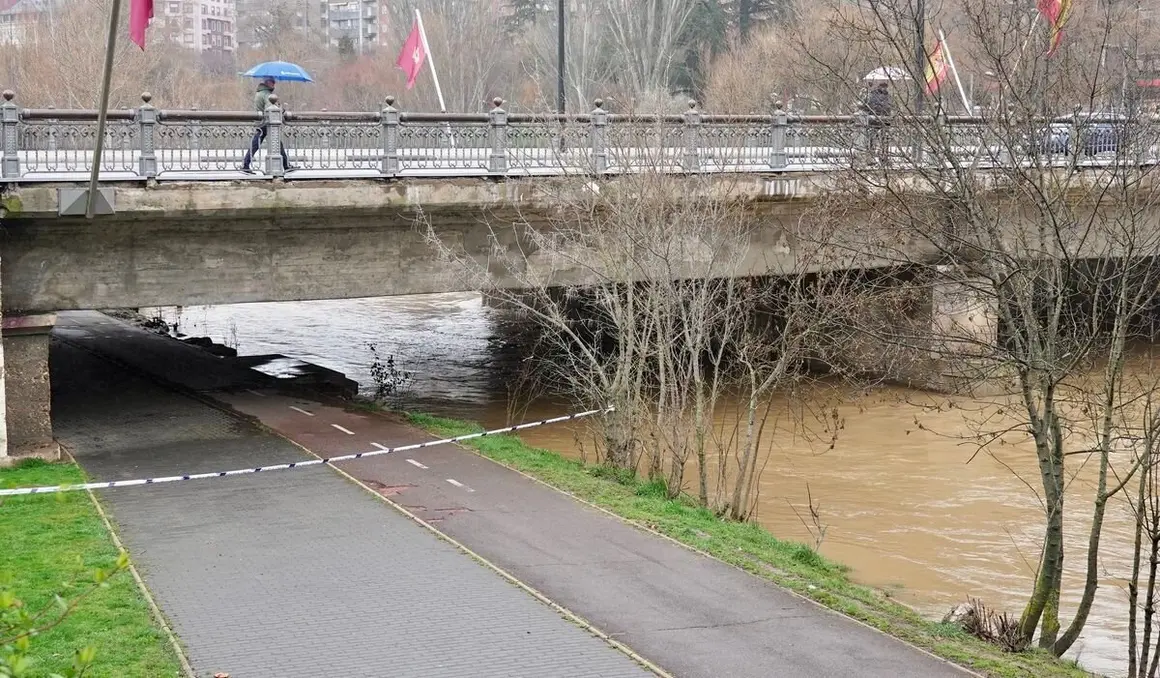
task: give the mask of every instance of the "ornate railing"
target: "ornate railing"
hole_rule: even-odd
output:
[[[535,115],[508,113],[497,98],[488,114],[415,114],[395,109],[392,96],[375,112],[285,112],[274,95],[265,113],[156,109],[147,92],[136,109],[109,111],[100,171],[102,180],[181,179],[235,179],[245,170],[252,142],[259,148],[248,169],[261,177],[330,178],[430,176],[519,176],[622,173],[651,169],[681,173],[821,170],[867,163],[955,162],[953,155],[982,167],[1011,162],[1102,162],[1126,159],[1150,165],[1158,159],[1153,131],[1160,130],[1160,119],[1115,120],[1076,115],[1054,120],[1028,121],[1026,139],[993,139],[984,118],[944,116],[926,119],[938,125],[909,125],[902,117],[890,124],[864,114],[813,116],[790,114],[779,107],[771,115],[715,115],[702,113],[694,103],[681,115],[621,115],[607,112],[598,99],[592,112],[584,115]],[[96,110],[19,109],[10,90],[0,100],[0,181],[76,181],[91,173],[97,132]]]

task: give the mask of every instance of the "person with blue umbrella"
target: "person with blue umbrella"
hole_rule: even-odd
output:
[[[265,62],[254,67],[241,75],[259,79],[259,84],[254,97],[254,107],[260,114],[264,115],[271,96],[274,92],[277,80],[304,82],[313,82],[309,75],[298,65],[286,62]],[[264,121],[257,129],[251,140],[250,147],[243,158],[242,171],[251,172],[251,165],[253,158],[260,148],[268,133],[268,126]],[[290,165],[285,145],[280,142],[279,147],[285,171],[291,171],[297,168]]]

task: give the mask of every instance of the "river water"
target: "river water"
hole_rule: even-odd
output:
[[[773,437],[765,450],[757,520],[778,536],[812,543],[814,537],[798,515],[807,516],[807,482],[826,529],[821,552],[852,567],[854,579],[887,591],[930,616],[940,616],[969,595],[1017,615],[1031,586],[1043,516],[1036,497],[1023,482],[1039,487],[1034,457],[1022,443],[992,445],[984,455],[964,440],[964,402],[949,410],[937,396],[896,388],[880,388],[845,401],[837,407],[844,426],[834,447],[784,433]],[[508,386],[513,358],[498,327],[498,313],[486,308],[477,294],[457,293],[389,298],[140,310],[178,324],[181,333],[210,337],[248,354],[279,353],[341,371],[364,386],[370,384],[371,343],[381,356],[394,355],[397,366],[414,374],[408,407],[501,426],[508,422]],[[1085,631],[1072,653],[1087,669],[1114,676],[1124,674],[1126,643],[1126,585],[1132,538],[1128,511],[1123,502],[1112,502],[1107,520],[1101,564],[1102,585]],[[1086,521],[1078,514],[1090,507],[1090,479],[1084,474],[1074,482],[1067,533],[1074,555],[1087,540]],[[575,456],[581,431],[559,426],[532,429],[523,436],[529,443]],[[539,402],[522,415],[526,420],[563,413],[564,407]],[[1082,564],[1073,554],[1065,575],[1075,585],[1082,576]],[[1077,600],[1064,598],[1064,625]]]

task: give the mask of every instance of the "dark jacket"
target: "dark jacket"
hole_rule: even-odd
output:
[[[869,93],[866,103],[866,107],[871,114],[877,116],[889,116],[891,113],[892,103],[889,91],[884,89],[876,88]]]

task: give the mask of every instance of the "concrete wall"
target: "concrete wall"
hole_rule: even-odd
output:
[[[509,180],[465,179],[346,180],[203,182],[114,185],[116,214],[93,219],[56,216],[60,201],[55,185],[30,185],[7,190],[3,203],[9,211],[0,230],[4,314],[24,314],[58,310],[323,299],[399,295],[485,288],[485,283],[520,287],[495,260],[519,250],[518,258],[537,279],[551,285],[588,284],[603,281],[589,267],[592,256],[556,257],[537,252],[518,223],[545,230],[556,221],[561,204],[597,205],[591,194],[634,190],[631,178],[607,177],[600,180],[539,178]],[[938,202],[927,202],[922,229],[900,228],[904,213],[884,214],[870,199],[864,212],[850,207],[857,202],[839,171],[814,175],[703,175],[673,180],[687,182],[680,194],[694,200],[742,201],[750,205],[761,225],[740,267],[730,267],[730,275],[776,275],[806,268],[874,268],[894,262],[933,263],[939,260],[925,230],[939,227]],[[425,239],[427,222],[445,245],[472,256],[493,277],[488,281],[466,279],[441,260]],[[847,243],[849,256],[802,265],[802,244],[812,229],[832,229]],[[1042,216],[1001,196],[1015,250]],[[1094,253],[1112,252],[1116,246],[1088,233],[1083,245]],[[676,275],[704,278],[706,269],[699,263]],[[1160,208],[1147,213],[1160,232]],[[837,196],[830,213],[822,196]],[[1077,230],[1087,222],[1077,211]]]
[[[545,229],[559,182],[540,180],[500,182],[449,179],[400,182],[365,181],[289,183],[274,182],[196,183],[116,187],[116,215],[87,219],[58,217],[56,187],[38,186],[18,191],[19,211],[8,215],[1,233],[4,314],[82,309],[367,297],[479,289],[480,283],[456,274],[425,240],[428,221],[445,244],[471,255],[484,266],[495,259],[495,247],[529,253],[528,266],[545,268],[556,284],[593,282],[591,270],[540,259],[513,224],[526,222]],[[760,204],[763,228],[743,269],[748,274],[774,274],[792,267],[794,252],[786,230],[798,223],[809,202],[793,195],[799,180],[724,177],[696,184],[709,197],[728,194]],[[514,286],[516,281],[504,280],[502,267],[491,266],[498,284]]]
[[[7,428],[7,451],[0,450],[0,463],[7,456],[36,456],[51,460],[59,458],[59,447],[54,440],[51,418],[51,395],[49,365],[49,333],[55,318],[51,316],[3,318],[4,385],[6,393],[6,412],[2,423]]]

